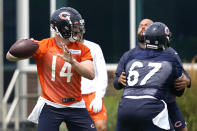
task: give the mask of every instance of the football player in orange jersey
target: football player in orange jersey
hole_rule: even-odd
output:
[[[52,28],[56,33],[56,36],[39,41],[34,41],[31,43],[36,45],[35,51],[32,55],[36,62],[38,74],[42,89],[42,93],[38,100],[36,105],[33,110],[28,119],[33,122],[38,123],[37,131],[58,131],[61,123],[64,122],[66,123],[68,130],[77,131],[81,130],[86,131],[95,131],[96,129],[94,123],[91,118],[85,106],[81,93],[81,76],[92,80],[95,77],[94,68],[92,61],[93,60],[89,48],[77,41],[78,37],[77,33],[81,33],[84,25],[84,21],[78,11],[70,7],[64,7],[55,11],[51,17],[50,23]],[[27,58],[30,56],[25,56],[25,53],[23,58],[19,58],[13,54],[9,51],[5,57],[9,60],[15,61]],[[10,47],[12,48],[17,47],[17,45]],[[15,42],[20,45],[21,42]],[[27,42],[23,39],[23,43]],[[20,48],[16,48],[15,51]]]

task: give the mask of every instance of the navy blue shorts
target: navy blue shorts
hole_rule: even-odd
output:
[[[177,101],[170,103],[167,104],[168,108],[169,116],[171,120],[176,131],[180,131],[179,130],[186,127],[186,123],[184,119],[184,117],[181,112],[176,102]]]
[[[37,131],[59,131],[59,127],[62,122],[65,122],[69,131],[96,131],[96,128],[86,108],[56,108],[49,105],[45,104],[40,115],[38,123]]]
[[[158,127],[153,124],[152,119],[158,115],[164,108],[164,104],[162,101],[154,99],[132,99],[124,98],[120,101],[119,105],[118,110],[117,120],[116,131],[164,131],[164,130]],[[173,126],[171,125],[170,125],[172,129],[170,130],[173,130]],[[169,122],[170,124],[170,121]]]

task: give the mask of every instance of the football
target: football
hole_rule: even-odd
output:
[[[21,58],[26,58],[30,57],[35,53],[39,46],[37,41],[36,43],[34,40],[28,39],[21,39],[17,41],[11,46],[11,47],[9,51],[10,54],[16,57]]]

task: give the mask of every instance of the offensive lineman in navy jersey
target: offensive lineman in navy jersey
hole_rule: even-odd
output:
[[[124,87],[126,82],[126,78],[125,73],[123,69],[125,58],[132,55],[134,53],[142,51],[145,49],[144,38],[143,34],[148,26],[153,23],[153,21],[149,19],[143,19],[140,23],[138,29],[138,36],[137,36],[139,44],[133,49],[126,52],[120,60],[116,72],[116,77],[114,81],[114,85],[116,89],[120,89]],[[184,118],[176,102],[175,97],[171,96],[168,96],[172,98],[168,101],[167,106],[168,104],[168,110],[170,118],[176,131],[187,131],[187,129]],[[189,75],[188,74],[184,69],[183,71],[183,77],[179,79],[176,79],[175,83],[174,81],[174,85],[177,90],[181,90],[185,88],[186,87],[190,87],[191,80]],[[181,64],[181,61],[178,55],[174,49],[170,47],[164,51],[175,56],[179,61]]]
[[[174,55],[162,50],[167,50],[169,43],[169,31],[167,26],[162,23],[158,22],[151,25],[147,30],[145,34],[146,40],[146,45],[147,49],[139,52],[135,52],[131,55],[129,52],[125,53],[121,59],[123,63],[123,67],[126,72],[127,82],[122,95],[122,99],[119,105],[118,111],[117,126],[116,130],[127,131],[139,131],[137,130],[147,131],[174,130],[168,117],[168,113],[167,109],[166,102],[170,101],[171,92],[169,90],[173,88],[174,80],[182,76],[182,66],[178,59]],[[184,90],[178,91],[175,90],[174,93],[179,96],[183,93]]]

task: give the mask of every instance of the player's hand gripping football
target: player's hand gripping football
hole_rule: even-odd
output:
[[[65,61],[71,63],[69,64],[73,64],[74,60],[71,53],[66,45],[67,44],[61,43],[62,51],[63,49],[63,54],[59,54],[57,55]]]
[[[122,72],[119,78],[118,79],[118,83],[122,84],[122,85],[126,86],[126,77],[125,72]]]
[[[93,111],[96,113],[100,112],[102,109],[102,98],[98,96],[96,96],[92,101],[89,107],[90,108],[92,109],[93,107]]]

